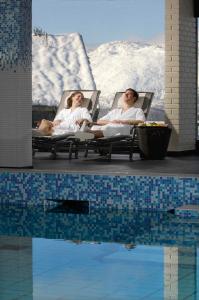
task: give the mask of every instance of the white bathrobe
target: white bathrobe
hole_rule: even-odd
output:
[[[122,108],[119,108],[111,110],[110,112],[100,119],[101,120],[113,121],[114,120],[138,120],[145,121],[145,116],[143,110],[139,108],[132,107],[128,109],[128,110],[124,112]],[[131,125],[117,124],[108,124],[106,125],[98,126],[94,126],[93,125],[92,130],[102,130],[103,132],[104,137],[108,137],[118,135],[129,135],[132,127]]]
[[[59,124],[60,125],[54,126],[54,130],[53,135],[56,135],[74,132],[80,130],[80,127],[77,123],[76,125],[76,121],[81,119],[85,119],[91,122],[92,120],[90,115],[87,109],[82,107],[77,107],[75,110],[71,111],[71,108],[67,109],[65,108],[60,111],[57,115],[54,120],[59,120],[63,121]]]

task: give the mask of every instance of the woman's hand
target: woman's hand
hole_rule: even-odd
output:
[[[61,120],[56,120],[52,122],[52,125],[55,126],[59,125],[61,122]]]
[[[75,122],[75,123],[80,126],[81,126],[85,121],[87,126],[89,123],[89,121],[85,119],[80,119]]]

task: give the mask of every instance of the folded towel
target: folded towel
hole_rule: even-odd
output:
[[[75,138],[79,139],[80,141],[84,141],[92,139],[94,139],[95,135],[93,133],[89,132],[86,132],[80,131],[75,133]]]

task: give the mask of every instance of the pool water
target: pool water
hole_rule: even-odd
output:
[[[199,289],[198,263],[197,259],[199,236],[199,220],[187,220],[164,213],[157,213],[126,211],[113,211],[109,210],[89,211],[46,210],[42,207],[20,207],[3,205],[0,211],[0,300],[7,300],[85,300],[100,300],[104,299],[111,300],[164,300],[195,300],[199,299],[198,287]]]

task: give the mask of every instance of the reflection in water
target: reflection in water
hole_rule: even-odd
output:
[[[27,297],[27,299],[31,300],[33,291],[32,258],[32,238],[23,237],[19,237],[1,236],[0,239],[0,281],[1,285],[0,294],[0,300],[15,299],[23,299],[23,297]]]
[[[131,243],[127,243],[129,244],[124,244],[124,247],[128,250],[136,249],[134,248],[137,246]]]
[[[199,223],[190,220],[188,221],[163,212],[131,211],[122,211],[106,209],[92,211],[88,214],[58,213],[52,211],[46,212],[43,207],[31,207],[23,208],[12,206],[8,207],[3,204],[0,208],[0,235],[7,235],[49,238],[81,241],[108,242],[116,242],[124,244],[139,244],[172,246],[197,246],[199,243]]]
[[[64,214],[53,212],[45,212],[42,207],[21,208],[14,206],[10,207],[2,206],[0,212],[0,300],[45,300],[61,298],[65,299],[69,298],[74,300],[93,299],[122,300],[134,299],[138,300],[145,296],[147,300],[197,300],[197,276],[196,269],[197,261],[196,256],[199,239],[199,224],[194,220],[187,221],[165,213],[102,210],[91,212],[87,215],[83,214]],[[162,249],[164,249],[164,261],[162,257]],[[32,250],[32,237],[34,241]]]
[[[196,290],[197,288],[197,284],[196,271],[197,267],[196,258],[196,247],[165,247],[164,250],[164,291],[165,299],[178,300],[183,300],[187,299],[192,300],[197,300]]]

